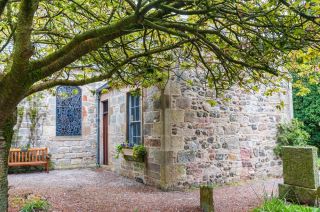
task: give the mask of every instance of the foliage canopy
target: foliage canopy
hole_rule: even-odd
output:
[[[308,88],[310,92],[304,96],[301,96],[297,95],[300,91],[296,89],[292,90],[294,91],[293,99],[294,111],[295,118],[296,118],[301,121],[304,122],[304,128],[310,135],[310,139],[308,142],[308,144],[316,146],[320,149],[320,86],[318,85],[309,85]]]
[[[278,69],[286,63],[286,56],[289,51],[301,48],[313,41],[316,34],[312,22],[308,22],[280,1],[251,1],[247,2],[222,0],[186,0],[182,1],[160,0],[93,1],[73,0],[41,1],[37,0],[5,1],[0,25],[1,29],[0,61],[2,68],[1,77],[4,81],[9,74],[28,72],[23,81],[26,87],[23,96],[61,84],[79,85],[107,79],[113,87],[129,84],[146,86],[161,82],[168,77],[168,72],[177,67],[188,69],[200,67],[207,72],[208,85],[217,90],[223,90],[236,83],[244,87],[256,89],[255,82],[274,83],[273,74],[287,78],[285,71]]]

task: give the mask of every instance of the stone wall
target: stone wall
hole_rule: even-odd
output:
[[[226,94],[232,100],[227,103],[220,103],[213,107],[206,100],[214,98],[214,92],[204,87],[196,76],[190,76],[193,81],[192,87],[180,78],[174,77],[170,80],[163,91],[155,87],[143,89],[141,101],[142,108],[143,144],[147,147],[148,155],[145,163],[138,163],[115,158],[115,146],[127,141],[127,101],[126,96],[129,89],[111,90],[101,96],[100,109],[100,164],[103,160],[102,102],[108,99],[109,107],[108,140],[108,166],[114,171],[128,177],[136,179],[150,185],[155,185],[166,189],[189,186],[206,182],[222,183],[235,182],[242,180],[268,177],[281,175],[281,161],[273,153],[276,141],[276,126],[281,120],[292,119],[291,90],[285,95],[280,93],[267,98],[260,93],[247,93],[236,87],[231,88]],[[82,87],[83,96],[82,121],[82,137],[55,137],[56,114],[55,97],[47,93],[40,106],[43,116],[38,127],[38,138],[35,146],[48,147],[56,168],[69,168],[94,166],[96,162],[96,149],[97,135],[96,120],[97,113],[96,97],[89,90],[95,90],[97,86]],[[19,131],[16,145],[20,146],[26,143],[29,135],[28,121],[24,118]],[[281,111],[275,108],[281,100],[285,102],[285,107]]]
[[[276,126],[282,120],[286,120],[291,119],[292,113],[291,91],[289,87],[287,88],[289,92],[285,95],[281,94],[276,94],[270,97],[263,96],[261,93],[251,94],[245,92],[239,88],[235,87],[226,92],[226,96],[232,100],[228,103],[221,103],[213,107],[205,100],[213,98],[213,92],[201,85],[200,81],[194,77],[192,86],[178,78],[173,78],[170,82],[166,89],[164,97],[168,103],[165,110],[165,114],[167,127],[165,144],[173,159],[167,162],[170,166],[166,179],[168,187],[185,187],[192,184],[198,184],[206,182],[223,183],[236,182],[240,180],[279,176],[281,175],[281,162],[279,158],[275,156],[273,152],[276,142]],[[275,109],[281,100],[285,102],[285,106],[283,110]]]
[[[144,164],[127,161],[122,158],[115,159],[115,145],[123,143],[126,139],[126,93],[129,89],[118,91],[112,91],[102,96],[102,100],[109,99],[109,137],[110,165],[113,170],[125,176],[142,180],[147,184],[159,186],[164,189],[183,187],[207,182],[224,183],[237,182],[241,180],[281,176],[281,160],[272,153],[276,143],[276,126],[280,121],[292,118],[291,95],[290,86],[287,94],[276,94],[270,97],[263,96],[262,93],[247,93],[236,87],[227,91],[226,95],[232,101],[211,107],[207,100],[215,97],[211,89],[206,89],[197,78],[193,76],[193,87],[180,78],[173,77],[163,91],[155,88],[144,89],[142,97],[143,142],[148,151],[148,158]],[[283,111],[275,108],[283,100],[285,104]]]
[[[116,160],[115,155],[116,154],[115,149],[115,145],[125,142],[126,138],[126,90],[121,91],[117,90],[112,90],[105,94],[101,95],[100,100],[100,159],[100,163],[103,164],[103,107],[102,102],[108,100],[108,122],[109,120],[108,127],[108,162],[114,171],[119,172],[120,170],[121,164],[120,160]]]
[[[110,90],[108,93],[101,95],[101,109],[102,107],[102,102],[108,100],[108,112],[109,116],[108,133],[108,157],[109,167],[114,171],[123,175],[143,182],[150,185],[160,185],[160,164],[161,156],[159,153],[160,150],[161,134],[162,133],[160,119],[160,92],[155,88],[148,89],[144,89],[141,100],[142,112],[142,117],[141,117],[143,128],[143,141],[142,141],[147,148],[148,154],[146,163],[142,163],[125,160],[122,156],[115,158],[116,153],[115,150],[115,145],[124,143],[127,139],[127,93],[130,89],[114,90]],[[100,127],[101,131],[100,138],[100,154],[101,156],[100,161],[102,164],[103,158],[103,134],[102,121]],[[100,118],[102,119],[102,108],[99,114],[101,114]]]
[[[42,96],[37,103],[37,107],[39,108],[39,121],[36,128],[36,139],[34,143],[31,147],[49,147],[49,152],[52,156],[52,161],[55,169],[85,167],[91,167],[96,165],[96,106],[95,97],[90,90],[95,90],[95,85],[90,86],[81,87],[82,91],[82,136],[56,136],[56,97],[48,92],[43,92]],[[17,135],[13,142],[13,147],[20,147],[29,143],[30,139],[30,120],[27,115],[29,104],[27,100],[24,100],[19,107],[24,109],[23,119],[19,128],[16,125]]]

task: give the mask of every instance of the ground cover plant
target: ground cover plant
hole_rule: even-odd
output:
[[[279,199],[275,198],[265,202],[263,205],[253,210],[253,212],[320,212],[320,209],[318,208],[311,207],[307,206],[291,204]]]
[[[28,194],[26,195],[11,197],[10,202],[13,208],[19,209],[20,212],[32,212],[47,211],[50,209],[50,205],[48,201],[42,197],[38,195],[30,194]]]

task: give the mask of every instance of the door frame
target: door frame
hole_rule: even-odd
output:
[[[109,154],[108,150],[109,152],[108,144],[109,146],[109,133],[108,129],[109,121],[109,113],[108,115],[109,108],[109,104],[108,100],[104,100],[103,102],[102,100],[102,141],[103,157],[102,164],[104,165],[108,165],[109,160],[108,158]],[[107,104],[106,108],[105,109],[105,104]]]

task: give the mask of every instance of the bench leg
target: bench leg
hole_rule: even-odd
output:
[[[45,166],[47,174],[48,172],[49,174],[49,166],[48,162]]]

